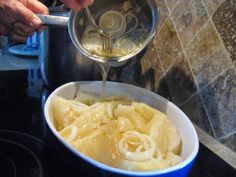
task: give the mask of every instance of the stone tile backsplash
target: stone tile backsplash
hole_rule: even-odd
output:
[[[202,1],[205,6],[207,10],[209,15],[212,15],[219,6],[224,0],[202,0]]]
[[[189,65],[187,61],[187,60],[183,54],[179,55],[174,63],[171,67],[167,72],[166,75],[167,85],[169,86],[169,90],[171,97],[172,102],[178,105],[181,105],[186,100],[193,94],[197,92],[197,86],[194,80],[194,77],[192,73]]]
[[[156,50],[155,50],[153,42],[152,42],[148,45],[147,50],[148,50],[143,56],[141,62],[142,69],[141,71],[143,78],[146,82],[145,87],[146,88],[150,90],[155,92],[159,86],[160,82],[160,80],[164,74],[164,71],[160,61],[160,59],[158,55]]]
[[[158,7],[159,7],[158,10],[158,14],[159,12],[158,17],[159,18],[158,21],[159,28],[157,29],[157,33],[158,33],[166,19],[169,15],[169,12],[166,4],[164,0],[155,0]]]
[[[222,143],[229,147],[231,149],[235,152],[236,152],[236,133],[235,133],[231,135],[227,137],[226,136],[223,140],[222,138]]]
[[[156,0],[159,14],[159,23],[155,37],[148,47],[141,60],[133,64],[120,69],[120,81],[126,82],[140,86],[159,94],[173,102],[183,110],[194,123],[236,152],[236,53],[236,0]]]
[[[189,61],[198,84],[201,89],[203,87],[211,81],[233,62],[231,61],[229,56],[214,27],[212,22],[209,19],[205,24],[198,32],[193,39],[189,45],[186,49],[186,53],[187,53]]]
[[[182,47],[173,23],[172,22],[170,18],[167,18],[162,28],[156,37],[155,36],[154,42],[156,50],[162,64],[164,70],[168,70],[171,64],[175,61],[177,57],[182,51]]]
[[[208,111],[209,118],[212,123],[213,129],[215,130],[215,134],[218,139],[222,138],[226,136],[232,132],[236,132],[236,77],[236,71],[234,66],[233,66],[227,70],[215,80],[202,90],[201,89],[201,94],[203,98],[203,101]]]
[[[212,136],[214,136],[214,134],[212,126],[206,111],[205,105],[203,103],[200,94],[194,94],[190,99],[185,102],[185,104],[180,107],[191,119],[194,123],[200,127],[205,131],[207,132]]]
[[[231,58],[234,62],[236,59],[236,0],[226,0],[216,11],[213,16],[213,20],[217,29],[220,34],[223,41],[227,50],[229,51],[231,55]]]
[[[170,13],[171,13],[174,8],[178,2],[179,1],[173,0],[167,0],[166,3],[166,4],[168,8]]]
[[[178,33],[184,47],[186,47],[190,41],[200,28],[202,27],[209,17],[207,16],[207,12],[204,7],[201,1],[202,0],[179,0],[178,3],[170,14],[176,29]]]

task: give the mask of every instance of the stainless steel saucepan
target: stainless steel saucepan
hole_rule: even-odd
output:
[[[127,62],[130,59],[137,55],[141,51],[145,48],[154,35],[158,20],[157,9],[156,5],[155,0],[136,0],[135,2],[141,7],[146,16],[149,21],[150,28],[149,33],[147,38],[141,47],[134,53],[121,57],[115,57],[107,59],[101,56],[94,55],[87,51],[82,45],[80,41],[83,33],[89,22],[86,16],[82,11],[78,12],[70,11],[69,17],[65,17],[48,15],[38,15],[39,17],[45,25],[50,25],[67,27],[69,32],[70,38],[76,48],[87,58],[97,62],[105,63],[110,66],[120,66]],[[90,10],[94,16],[98,15],[103,10],[109,9],[118,3],[122,3],[126,0],[117,1],[109,0],[96,0],[93,5],[89,7]]]

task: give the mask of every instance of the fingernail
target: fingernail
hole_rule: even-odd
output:
[[[37,18],[34,18],[31,23],[31,25],[30,23],[31,27],[36,27],[40,25],[41,25],[41,20]]]
[[[94,2],[94,0],[90,0],[89,6],[90,4],[91,6]]]

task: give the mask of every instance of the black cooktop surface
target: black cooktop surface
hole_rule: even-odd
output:
[[[97,169],[93,168],[76,157],[61,144],[57,141],[48,128],[44,119],[42,109],[45,99],[50,91],[45,88],[41,89],[39,98],[34,98],[29,95],[27,91],[29,87],[27,79],[28,71],[2,71],[0,74],[0,177],[103,177],[101,172]],[[236,177],[236,170],[222,160],[212,152],[205,147],[204,145],[200,144],[200,150],[195,163],[188,177]]]

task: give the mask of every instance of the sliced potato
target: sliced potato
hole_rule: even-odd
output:
[[[68,101],[60,97],[56,96],[54,96],[51,100],[51,104],[52,114],[54,121],[56,125],[55,126],[57,130],[60,130],[69,125],[69,124],[72,120],[71,119],[72,116],[71,107]]]

